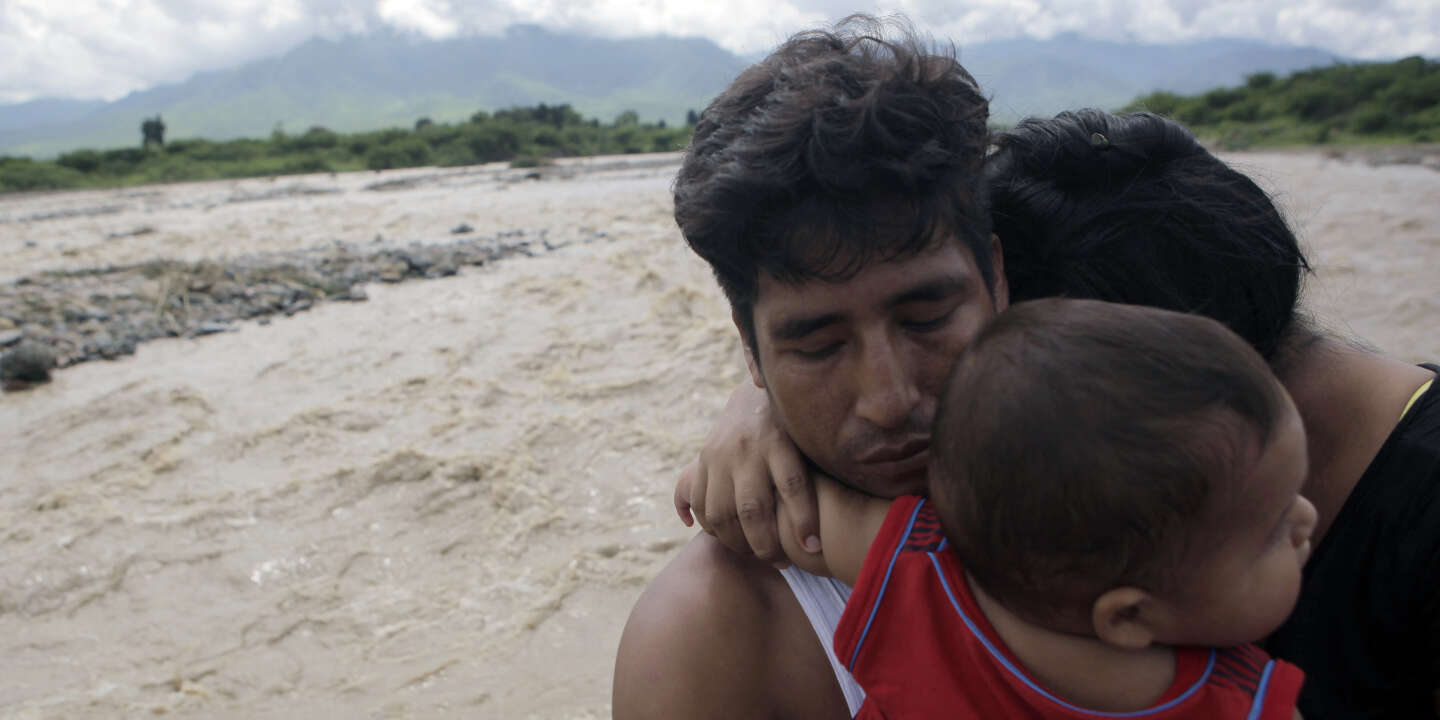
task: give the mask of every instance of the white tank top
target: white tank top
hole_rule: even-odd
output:
[[[780,571],[812,625],[830,662],[838,684],[843,693],[852,717],[857,713],[866,696],[863,690],[835,655],[833,641],[835,631],[851,591],[850,587],[836,579],[817,576],[792,566]]]

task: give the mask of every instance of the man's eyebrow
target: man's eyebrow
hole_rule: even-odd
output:
[[[797,340],[825,327],[843,321],[843,315],[839,313],[828,313],[823,315],[795,317],[787,319],[778,324],[771,333],[772,337],[778,341],[784,341]]]
[[[929,280],[908,288],[886,299],[884,305],[888,310],[912,302],[932,302],[946,299],[964,293],[969,285],[971,279],[962,275],[949,275]],[[841,313],[828,313],[814,316],[802,316],[785,319],[775,326],[770,335],[775,341],[791,341],[800,339],[827,326],[843,321],[845,316]]]
[[[910,302],[931,302],[946,299],[964,293],[969,285],[970,279],[961,275],[948,275],[930,280],[909,288],[887,299],[885,304],[887,308],[893,308]]]

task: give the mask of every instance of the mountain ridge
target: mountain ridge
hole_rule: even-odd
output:
[[[140,120],[160,113],[172,138],[199,137],[216,140],[267,135],[276,130],[297,134],[315,125],[344,133],[412,124],[421,116],[440,121],[462,120],[476,111],[542,103],[569,104],[584,115],[606,119],[632,109],[643,118],[682,122],[688,109],[699,110],[749,62],[702,38],[655,37],[615,40],[552,32],[533,25],[516,25],[497,37],[465,37],[434,41],[392,31],[334,39],[312,38],[280,55],[194,75],[184,81],[133,92],[115,101],[43,99],[0,107],[0,154],[47,156],[81,147],[120,147],[138,144]],[[992,117],[1000,123],[1084,105],[1114,108],[1155,89],[1188,92],[1241,83],[1250,72],[1282,73],[1345,60],[1321,50],[1270,45],[1254,41],[1218,39],[1174,44],[1123,43],[1094,40],[1071,34],[1042,41],[1025,38],[959,45],[959,57],[992,98]]]

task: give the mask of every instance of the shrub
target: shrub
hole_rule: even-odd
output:
[[[454,167],[478,164],[478,160],[465,142],[455,141],[434,149],[433,158],[434,164],[441,167]]]
[[[519,136],[510,128],[492,123],[473,127],[465,136],[465,142],[475,159],[480,162],[491,162],[510,158],[520,150]]]
[[[317,155],[311,154],[287,160],[282,167],[281,172],[290,174],[324,172],[335,172],[334,166],[323,158]]]
[[[338,135],[329,129],[319,126],[313,126],[305,134],[295,137],[289,144],[292,149],[302,151],[333,148],[339,145],[340,139]]]
[[[0,165],[0,190],[9,191],[23,191],[67,188],[80,186],[84,180],[84,176],[76,170],[51,163],[31,161],[28,157],[9,160]]]
[[[1245,78],[1245,83],[1246,87],[1256,90],[1261,90],[1272,87],[1276,82],[1277,79],[1275,74],[1270,72],[1260,72],[1249,75]]]
[[[102,160],[100,154],[92,150],[81,150],[60,155],[56,161],[58,165],[72,169],[82,173],[88,173],[96,171],[100,167]]]
[[[1391,114],[1384,108],[1370,106],[1357,111],[1351,117],[1350,128],[1358,134],[1376,134],[1385,130],[1390,126]]]
[[[1218,110],[1225,108],[1239,101],[1244,96],[1241,91],[1233,89],[1225,89],[1221,88],[1208,91],[1202,97],[1203,101],[1207,107]]]
[[[432,157],[431,148],[421,139],[414,137],[404,137],[374,148],[366,154],[365,162],[367,169],[376,170],[421,166],[428,164]]]

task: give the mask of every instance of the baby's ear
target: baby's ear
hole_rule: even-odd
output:
[[[1155,600],[1148,592],[1132,587],[1121,587],[1104,592],[1092,605],[1092,624],[1096,636],[1106,643],[1116,646],[1136,650],[1146,648],[1155,641],[1156,629],[1152,626],[1154,618]]]

